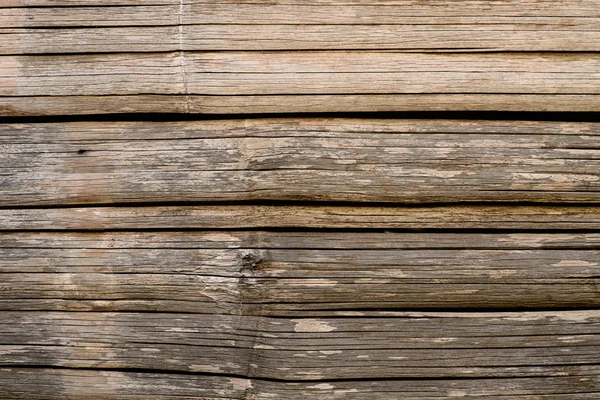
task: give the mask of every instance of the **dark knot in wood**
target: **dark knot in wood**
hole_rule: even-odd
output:
[[[259,252],[255,251],[247,251],[249,252],[244,252],[240,254],[241,261],[242,265],[242,271],[256,271],[259,269],[260,265],[264,260],[263,256]]]

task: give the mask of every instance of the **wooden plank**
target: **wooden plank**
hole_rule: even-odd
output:
[[[463,1],[458,4],[448,0],[429,2],[384,2],[374,1],[350,2],[337,0],[302,4],[291,2],[248,2],[162,1],[142,2],[113,0],[109,2],[87,1],[4,1],[0,22],[0,54],[28,54],[96,52],[140,52],[190,50],[302,50],[377,49],[421,51],[600,51],[600,20],[595,2],[588,0],[566,1],[544,1],[504,0],[491,2]]]
[[[122,229],[136,230],[142,229],[284,228],[318,229],[322,228],[343,229],[529,229],[537,230],[550,229],[600,229],[600,207],[516,206],[443,206],[407,208],[403,207],[298,206],[206,206],[117,207],[95,207],[36,209],[0,209],[0,230],[99,230]]]
[[[238,24],[212,25],[110,27],[52,28],[0,28],[0,54],[33,54],[115,52],[217,51],[322,50],[388,50],[414,52],[423,51],[429,52],[544,51],[600,51],[600,20],[589,25],[557,26],[550,23],[514,24],[473,24],[470,28],[463,25],[249,25]]]
[[[391,95],[305,95],[207,96],[196,95],[182,96],[159,95],[87,96],[60,96],[0,97],[0,116],[86,115],[93,114],[128,113],[175,113],[224,114],[277,113],[358,112],[435,111],[527,111],[560,112],[564,111],[597,112],[600,96],[594,95],[532,95],[510,94],[406,94],[401,96]]]
[[[0,84],[0,95],[9,96],[172,94],[227,95],[370,94],[458,93],[473,94],[599,94],[600,90],[595,82],[600,78],[600,54],[557,54],[551,53],[529,54],[500,53],[496,54],[436,54],[368,51],[350,52],[250,52],[111,54],[89,55],[21,56],[0,56],[0,68],[3,74]]]
[[[406,314],[402,317],[372,318],[299,318],[293,319],[238,316],[147,313],[123,313],[3,312],[3,323],[0,327],[0,344],[4,367],[35,366],[56,366],[72,368],[133,368],[235,375],[249,377],[291,380],[421,378],[564,376],[596,364],[600,341],[600,313],[596,311],[505,313],[494,314],[480,313],[460,313]]]
[[[0,289],[0,310],[120,310],[275,315],[281,312],[301,314],[307,311],[375,309],[510,308],[553,307],[590,307],[600,305],[596,286],[600,268],[600,234],[501,234],[303,233],[236,232],[218,233],[129,233],[16,233],[0,235],[0,249],[2,285]]]
[[[81,399],[108,400],[137,400],[144,397],[157,397],[168,400],[178,400],[182,398],[189,400],[238,399],[251,398],[256,400],[317,398],[322,399],[343,399],[361,400],[365,398],[380,400],[399,397],[409,400],[430,400],[434,398],[469,397],[477,399],[504,399],[508,396],[536,396],[546,399],[596,399],[600,394],[598,368],[593,366],[582,366],[577,370],[573,370],[569,376],[448,380],[440,379],[434,381],[422,380],[409,380],[340,381],[323,383],[307,382],[278,382],[255,379],[226,377],[210,375],[188,375],[85,370],[8,368],[0,369],[0,385],[4,390],[4,395],[10,395],[12,400],[62,400],[66,397]]]
[[[53,114],[60,105],[47,105],[57,100],[74,102],[79,99],[63,100],[62,96],[83,96],[86,102],[93,101],[101,103],[101,99],[87,99],[86,96],[128,96],[127,112],[168,111],[183,104],[184,112],[208,112],[219,113],[244,112],[344,111],[459,110],[470,108],[489,110],[537,111],[548,110],[577,111],[598,111],[599,86],[596,82],[600,68],[600,57],[593,53],[567,54],[552,53],[438,54],[390,52],[230,52],[129,53],[84,55],[24,56],[0,56],[0,95],[5,96],[1,106],[3,115],[31,114],[32,110],[25,111],[31,102],[41,114]],[[138,104],[148,95],[167,96],[161,102],[176,102],[163,109]],[[252,106],[250,97],[242,99],[246,106],[231,107],[231,103],[241,102],[240,96],[271,96]],[[109,103],[92,112],[125,112]],[[70,113],[89,113],[90,105],[79,111],[75,107],[62,111]],[[420,100],[414,104],[408,104],[414,96],[434,95]],[[515,104],[524,95],[527,102]],[[283,103],[273,106],[283,96]],[[440,99],[442,106],[431,102]]]
[[[497,0],[493,2],[484,2],[473,0],[456,3],[450,0],[443,0],[423,2],[413,1],[354,1],[338,0],[314,1],[304,4],[293,1],[261,2],[255,1],[154,0],[148,3],[132,0],[87,1],[73,0],[7,0],[2,3],[3,13],[0,17],[0,27],[103,26],[175,25],[180,23],[184,25],[344,25],[465,25],[464,28],[475,30],[486,24],[518,24],[526,28],[527,24],[550,24],[559,29],[569,29],[580,24],[591,29],[598,28],[597,21],[600,16],[596,0],[561,0],[557,1],[537,0]]]
[[[245,120],[166,123],[99,123],[13,124],[2,126],[0,166],[4,171],[0,205],[5,206],[187,201],[256,200],[292,200],[424,203],[474,201],[598,202],[600,198],[600,150],[597,144],[600,125],[584,123],[473,122],[369,120],[285,119],[281,120]]]

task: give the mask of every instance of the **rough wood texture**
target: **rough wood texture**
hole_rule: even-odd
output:
[[[4,1],[0,15],[0,96],[0,115],[71,114],[145,112],[224,113],[438,110],[600,111],[598,86],[600,19],[596,0],[556,1],[499,0],[494,2],[437,0],[432,2],[330,0],[317,2],[159,1],[141,4],[134,1],[52,1]]]
[[[0,56],[0,69],[3,73],[0,83],[0,94],[4,96],[56,96],[135,95],[155,94],[170,95],[307,95],[382,94],[395,95],[427,93],[565,95],[598,95],[600,56],[594,53],[568,54],[543,53],[535,54],[501,53],[485,54],[451,53],[445,54],[360,51],[340,51],[336,52],[227,52],[70,55],[28,56]]]
[[[600,290],[600,123],[585,123],[301,118],[303,113],[395,111],[600,111],[600,2],[596,0],[275,0],[0,0],[0,116],[62,116],[53,123],[11,118],[0,126],[0,400],[196,399],[266,400],[271,399],[431,400],[444,398],[577,400],[600,399]],[[74,114],[130,113],[122,119],[147,119],[134,113],[255,114],[249,119],[166,122],[69,122]],[[259,119],[259,113],[300,113],[293,119]]]
[[[189,113],[212,114],[343,112],[382,112],[405,111],[541,111],[552,112],[569,111],[592,112],[599,110],[599,100],[597,95],[549,95],[499,94],[406,94],[401,96],[360,94],[358,95],[301,95],[211,96],[190,95],[186,96],[153,95],[113,96],[72,96],[0,97],[0,116],[38,116],[52,115],[130,113]]]
[[[597,365],[600,340],[600,311],[563,311],[558,312],[504,313],[407,313],[377,318],[271,318],[242,316],[145,313],[126,313],[4,312],[0,333],[0,349],[4,366],[34,365],[79,368],[136,368],[166,371],[185,371],[292,380],[415,378],[561,376],[575,374],[583,367]]]
[[[384,229],[554,229],[600,229],[600,209],[596,207],[520,206],[467,206],[411,207],[329,206],[316,205],[312,206],[221,206],[206,205],[200,206],[116,207],[95,207],[40,209],[0,209],[0,230],[55,230],[162,229],[283,228]]]
[[[600,149],[598,145],[600,125],[587,123],[475,122],[470,121],[312,120],[277,119],[163,123],[108,123],[18,124],[2,126],[0,168],[4,169],[0,205],[5,206],[187,201],[298,200],[360,201],[422,203],[477,201],[598,202],[600,198]]]
[[[0,236],[1,277],[0,309],[7,310],[124,310],[275,315],[279,312],[294,313],[323,310],[466,308],[590,307],[600,305],[597,278],[600,273],[600,234],[486,234],[319,233],[215,232],[211,233],[127,233],[97,234],[13,233]]]
[[[598,51],[600,47],[600,20],[595,1],[482,1],[388,2],[371,1],[353,2],[332,0],[323,2],[254,2],[224,1],[214,2],[194,1],[152,2],[147,5],[131,2],[112,2],[108,4],[89,2],[53,2],[38,8],[4,8],[0,16],[0,54],[30,54],[88,52],[125,52],[235,50],[300,50],[378,49],[424,51]]]
[[[0,369],[0,384],[13,400],[61,400],[68,398],[87,400],[136,400],[153,397],[168,400],[215,400],[219,399],[242,400],[302,399],[313,398],[332,400],[347,399],[352,400],[400,398],[404,400],[433,400],[442,398],[497,399],[517,398],[570,399],[597,399],[600,394],[598,387],[600,381],[598,368],[593,366],[581,366],[576,370],[571,371],[568,376],[518,378],[464,379],[460,380],[442,379],[433,381],[409,380],[338,381],[325,383],[305,382],[281,382],[242,378],[199,375],[189,375],[60,369],[36,369],[6,368]]]

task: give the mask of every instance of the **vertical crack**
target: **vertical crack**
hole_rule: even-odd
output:
[[[189,114],[190,112],[190,102],[189,93],[186,70],[185,61],[184,43],[183,22],[184,0],[180,0],[179,6],[178,19],[178,29],[179,51],[179,60],[180,68],[182,76],[184,92],[185,104],[185,112]]]

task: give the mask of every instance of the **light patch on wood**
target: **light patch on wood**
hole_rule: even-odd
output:
[[[169,332],[173,332],[190,333],[197,333],[200,331],[196,329],[192,329],[182,328],[177,327],[175,328],[170,328],[165,331]]]
[[[198,372],[217,373],[221,373],[225,372],[220,368],[212,365],[207,365],[193,364],[189,366],[189,370],[193,372]]]
[[[347,389],[345,390],[336,390],[334,391],[334,395],[339,395],[349,393],[357,393],[358,391],[358,389]]]
[[[328,390],[335,389],[335,386],[332,385],[327,383],[323,383],[315,385],[311,386],[308,386],[308,388],[315,389],[324,390]]]
[[[302,320],[293,320],[295,323],[294,331],[297,332],[315,333],[322,332],[330,332],[336,330],[337,328],[330,325],[326,322],[315,319],[304,319]]]
[[[517,274],[517,270],[492,270],[494,271],[489,271],[490,278],[491,277],[496,279],[500,279],[503,278]]]
[[[525,312],[518,316],[512,317],[507,317],[504,319],[511,321],[531,321],[544,319],[549,318],[558,318],[565,321],[582,322],[586,321],[591,318],[596,318],[600,317],[600,310],[584,310],[586,311],[545,312],[535,313],[531,313]]]
[[[437,338],[432,340],[434,341],[432,342],[437,343],[448,343],[453,342],[457,340],[457,338]]]
[[[260,349],[271,350],[275,349],[275,347],[268,345],[261,344],[257,344],[253,346],[253,349]]]
[[[563,343],[574,343],[583,342],[586,340],[577,336],[560,336],[556,338]]]
[[[563,260],[557,263],[551,265],[557,267],[594,267],[598,265],[597,263],[594,263],[583,260]]]
[[[237,391],[245,391],[250,389],[253,388],[252,382],[250,379],[236,378],[231,378],[229,379],[233,389]]]

